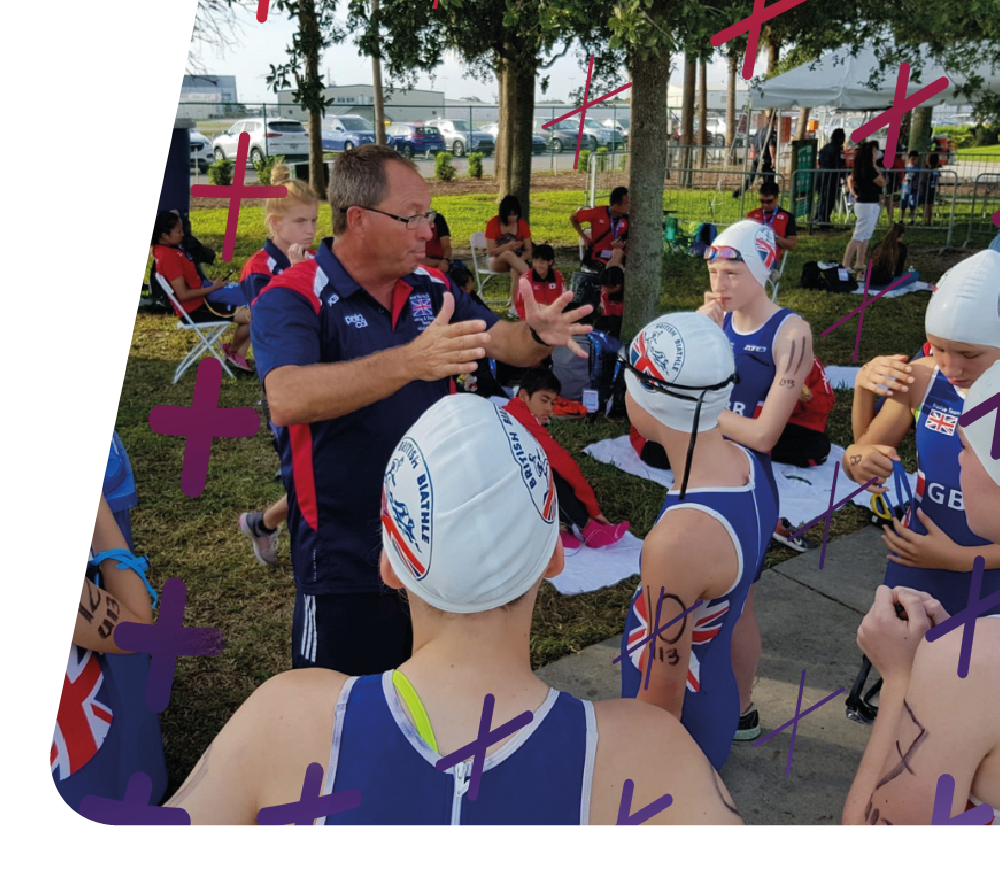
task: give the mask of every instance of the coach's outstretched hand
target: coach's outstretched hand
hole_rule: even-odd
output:
[[[478,367],[476,361],[486,356],[485,348],[491,338],[486,329],[486,321],[478,320],[449,323],[454,313],[454,297],[450,291],[445,291],[443,306],[435,319],[420,335],[417,339],[405,346],[407,370],[414,380],[431,381],[472,372]]]
[[[576,323],[582,318],[594,311],[593,305],[585,305],[564,313],[565,307],[571,302],[574,295],[572,291],[567,291],[549,305],[539,305],[535,300],[529,285],[523,291],[525,310],[525,323],[537,333],[544,343],[551,346],[566,346],[579,357],[587,357],[588,353],[574,341],[573,336],[589,335],[593,326]]]

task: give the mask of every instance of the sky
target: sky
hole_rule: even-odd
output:
[[[276,100],[265,81],[270,65],[286,61],[285,48],[290,44],[297,25],[285,15],[271,12],[266,23],[257,23],[254,12],[239,10],[237,14],[241,24],[241,30],[230,45],[220,50],[207,46],[200,49],[201,63],[208,74],[236,76],[240,102],[264,102]],[[444,91],[448,98],[475,97],[492,103],[497,93],[497,84],[494,78],[484,82],[465,76],[466,71],[455,53],[447,53],[445,62],[436,70],[434,80],[425,75],[419,77],[416,87]],[[372,60],[360,54],[352,38],[348,37],[346,41],[327,50],[321,60],[320,68],[327,83],[332,79],[337,85],[372,84]],[[586,59],[578,61],[579,50],[573,49],[546,72],[551,81],[545,99],[568,100],[569,92],[586,84]],[[725,62],[717,61],[709,65],[708,82],[725,83],[727,75]],[[681,58],[676,56],[671,77],[671,85],[680,85],[682,75],[679,70]],[[627,72],[623,67],[619,86],[627,83]],[[385,87],[389,85],[389,80],[383,77]]]

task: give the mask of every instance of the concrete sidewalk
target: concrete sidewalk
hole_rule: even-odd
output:
[[[856,631],[884,574],[887,551],[877,528],[869,528],[829,543],[822,571],[818,569],[819,550],[806,553],[766,571],[756,592],[755,605],[763,641],[760,679],[754,691],[754,701],[760,713],[765,735],[793,718],[802,670],[806,669],[802,712],[842,686],[846,690],[798,722],[791,773],[785,777],[791,726],[761,745],[737,742],[721,773],[746,824],[839,824],[841,811],[872,728],[847,720],[843,703],[858,671],[861,655],[856,645]],[[538,675],[553,687],[585,699],[604,699],[620,697],[620,667],[612,662],[622,649],[618,636],[540,669]]]

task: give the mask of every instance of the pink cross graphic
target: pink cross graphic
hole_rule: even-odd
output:
[[[547,128],[580,112],[580,121],[577,148],[573,168],[577,168],[583,130],[584,126],[586,109],[602,102],[608,98],[631,87],[631,82],[591,101],[588,100],[593,64],[593,55],[590,55],[584,100],[584,104],[579,108],[542,125],[543,128]]]
[[[228,197],[230,202],[222,253],[222,259],[227,262],[232,260],[239,213],[239,203],[242,199],[285,198],[288,192],[284,185],[257,187],[250,188],[244,185],[247,155],[249,150],[250,136],[246,131],[239,135],[237,156],[233,183],[229,185],[196,184],[191,187],[192,196],[219,197]]]
[[[907,98],[906,91],[909,83],[910,65],[904,61],[900,67],[896,85],[893,106],[851,133],[851,140],[858,143],[888,124],[888,136],[884,153],[890,164],[895,156],[901,121],[903,114],[934,96],[949,85],[948,77],[942,76]]]
[[[762,26],[767,21],[806,0],[783,0],[765,8],[765,0],[754,0],[754,8],[752,14],[746,18],[713,35],[710,39],[711,46],[719,47],[745,32],[748,36],[747,50],[741,74],[744,80],[749,80],[753,75]]]

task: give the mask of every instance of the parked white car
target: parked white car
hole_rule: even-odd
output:
[[[205,173],[208,167],[214,163],[214,157],[211,144],[208,138],[196,129],[189,129],[190,159],[192,170],[201,173]]]
[[[480,129],[472,128],[468,120],[437,118],[427,121],[428,125],[438,128],[446,143],[446,147],[452,151],[455,157],[459,158],[469,152],[478,152],[488,155],[492,155],[495,149],[495,143],[494,136]]]
[[[266,121],[267,129],[263,118],[251,118],[238,121],[225,133],[217,137],[213,144],[213,152],[216,160],[235,159],[237,155],[240,133],[247,132],[250,136],[250,148],[248,152],[248,163],[252,165],[266,157],[281,155],[288,161],[303,161],[308,159],[309,149],[307,132],[301,123],[295,120],[269,117]]]

